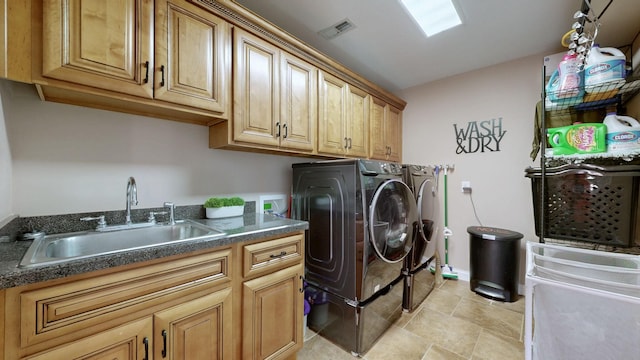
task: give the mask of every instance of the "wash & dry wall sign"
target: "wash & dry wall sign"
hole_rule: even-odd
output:
[[[456,154],[483,152],[491,152],[500,151],[500,143],[507,130],[502,130],[502,118],[481,121],[475,121],[467,123],[466,128],[462,127],[459,128],[457,124],[453,124],[457,143]]]

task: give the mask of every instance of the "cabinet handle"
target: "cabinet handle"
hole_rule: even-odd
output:
[[[352,138],[349,138],[348,141],[348,148],[351,149],[352,147]]]
[[[161,78],[160,87],[163,87],[165,84],[165,66],[163,65],[162,64],[160,68],[161,74]]]
[[[147,337],[146,336],[143,340],[143,342],[145,350],[145,354],[143,360],[148,360],[149,358],[149,341]]]
[[[345,144],[344,148],[347,149],[348,147],[348,138],[346,137],[344,138]]]
[[[161,354],[163,358],[165,358],[167,353],[167,331],[163,329],[161,333],[163,338],[163,348]]]
[[[148,83],[149,77],[149,61],[146,61],[144,65],[144,66],[146,70],[145,75],[145,79],[144,77],[143,81],[145,84]]]
[[[276,131],[276,137],[280,138],[281,134],[280,122],[277,122],[276,125],[277,130]]]
[[[270,257],[271,258],[273,259],[280,258],[286,255],[288,253],[285,251],[281,251],[279,254],[275,255],[276,254],[271,254]]]
[[[287,124],[285,124],[283,125],[284,131],[284,137],[282,138],[287,138],[288,136],[288,128]]]

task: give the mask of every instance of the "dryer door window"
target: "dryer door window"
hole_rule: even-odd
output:
[[[393,263],[401,261],[410,252],[418,227],[419,221],[415,199],[409,187],[399,180],[392,179],[386,181],[379,186],[374,195],[370,205],[369,220],[369,232],[370,240],[378,256],[386,262]]]
[[[418,217],[423,225],[418,227],[420,236],[424,241],[429,242],[432,237],[436,223],[436,211],[435,207],[436,203],[436,188],[434,183],[431,178],[427,178],[421,184],[417,193],[417,205]]]

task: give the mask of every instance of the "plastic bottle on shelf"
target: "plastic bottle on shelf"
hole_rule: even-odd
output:
[[[572,105],[580,102],[584,94],[583,81],[583,72],[578,70],[578,63],[576,54],[565,54],[557,69],[552,74],[547,84],[546,88],[547,96],[551,102],[567,105]]]
[[[593,93],[610,91],[618,88],[625,84],[626,68],[626,57],[619,49],[611,47],[600,48],[598,44],[594,44],[591,49],[587,58],[584,71],[585,91],[588,93]]]
[[[580,123],[579,124],[547,129],[547,134],[551,148],[549,149],[552,155],[569,155],[574,154],[599,153],[607,151],[606,142],[607,126],[601,123],[588,123],[584,124]]]
[[[635,119],[629,116],[624,116],[618,115],[614,112],[609,112],[602,122],[607,126],[606,140],[608,152],[627,152],[631,150],[636,150],[640,149],[640,123]]]
[[[578,95],[582,82],[582,73],[578,69],[578,62],[576,54],[566,54],[563,58],[558,67],[559,89],[561,96],[570,98]]]

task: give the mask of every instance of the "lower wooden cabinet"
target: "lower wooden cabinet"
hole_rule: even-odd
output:
[[[284,359],[296,353],[302,347],[303,301],[302,281],[303,265],[299,264],[243,283],[242,299],[243,325],[243,359]]]
[[[48,351],[24,358],[26,360],[49,360],[72,359],[95,360],[113,359],[122,360],[151,359],[150,354],[153,344],[151,337],[153,320],[148,317],[78,340],[64,345]]]
[[[177,360],[218,359],[290,359],[302,348],[303,299],[302,286],[304,233],[296,232],[284,236],[230,245],[225,247],[73,276],[66,278],[0,290],[0,302],[3,306],[0,316],[0,343],[3,347],[0,360],[119,359],[170,359]]]
[[[231,289],[227,288],[154,314],[153,324],[154,330],[154,358],[159,359],[187,360],[200,359],[232,359],[232,314]]]
[[[116,359],[120,360],[153,359],[193,360],[198,359],[232,359],[232,343],[231,335],[232,317],[231,288],[226,288],[158,312],[152,315],[72,342],[25,358],[31,360],[88,359]]]

